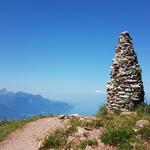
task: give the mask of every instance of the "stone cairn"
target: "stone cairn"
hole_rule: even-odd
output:
[[[124,31],[126,32],[122,32],[120,37],[119,38],[118,43],[115,49],[116,50],[116,54],[111,67],[110,79],[111,80],[107,82],[107,108],[110,113],[111,113],[116,110],[122,110],[126,109],[129,110],[131,109],[138,104],[139,104],[144,101],[144,91],[143,84],[141,76],[141,71],[139,63],[138,65],[137,57],[134,51],[132,40],[128,32]]]

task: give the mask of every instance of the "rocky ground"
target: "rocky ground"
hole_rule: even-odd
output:
[[[69,145],[69,148],[67,149],[74,150],[84,149],[87,150],[113,150],[117,149],[113,146],[107,145],[101,142],[100,137],[101,135],[104,131],[105,130],[104,127],[100,127],[103,125],[98,121],[97,122],[97,118],[93,116],[88,116],[84,117],[77,114],[73,115],[69,115],[71,116],[64,115],[61,115],[58,117],[60,120],[62,122],[66,120],[69,120],[69,124],[65,127],[68,128],[70,128],[72,124],[73,125],[76,124],[76,130],[72,135],[68,136],[67,141],[67,145]],[[90,144],[92,140],[93,144]],[[80,148],[80,145],[84,145],[82,146]],[[71,125],[70,123],[71,121]]]
[[[60,131],[54,132],[52,136],[47,137],[44,142],[45,146],[41,145],[41,150],[53,149],[70,150],[125,150],[138,150],[136,149],[143,150],[149,150],[150,146],[150,120],[149,115],[147,118],[147,115],[143,116],[140,115],[135,112],[125,111],[124,111],[119,114],[102,116],[99,118],[93,117],[73,116],[69,116],[61,115],[59,118],[61,122],[66,121],[64,120],[69,120],[67,125],[64,130],[65,131]],[[102,136],[106,132],[109,134],[105,134],[105,136],[102,141]],[[57,140],[60,136],[61,140]],[[109,131],[108,133],[107,131],[108,129]],[[56,143],[52,142],[55,141]]]

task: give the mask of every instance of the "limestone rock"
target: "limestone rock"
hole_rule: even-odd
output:
[[[83,137],[84,138],[88,136],[88,132],[83,128],[81,127],[77,127],[77,132],[75,134],[76,137]]]
[[[150,125],[150,122],[147,120],[139,120],[136,122],[136,126],[140,127],[144,127],[145,126]]]
[[[79,139],[73,136],[69,136],[67,140],[67,143],[69,146],[74,148],[76,145],[79,145],[80,141]]]
[[[128,109],[144,101],[144,89],[141,75],[141,71],[140,66],[138,63],[137,57],[132,44],[132,40],[128,32],[126,31],[122,32],[119,38],[118,43],[115,49],[116,50],[116,54],[111,67],[110,79],[111,80],[107,82],[107,107],[109,111],[109,112],[113,112],[115,110],[119,110],[123,108]]]
[[[137,113],[135,112],[128,111],[124,111],[120,113],[120,116],[129,116],[132,115],[130,116],[137,115]]]
[[[91,146],[86,146],[85,150],[93,150],[93,147]]]

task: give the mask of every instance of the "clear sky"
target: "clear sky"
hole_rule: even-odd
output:
[[[0,88],[6,88],[13,91],[24,91],[43,95],[50,98],[59,99],[65,99],[72,100],[77,97],[88,96],[99,94],[103,94],[106,90],[106,82],[109,78],[110,66],[115,53],[114,48],[117,42],[118,37],[121,32],[125,30],[129,31],[133,39],[134,47],[143,71],[143,79],[146,92],[150,92],[150,0],[128,0],[124,1],[118,0],[0,0]]]

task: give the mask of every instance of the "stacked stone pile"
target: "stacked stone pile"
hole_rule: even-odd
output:
[[[141,76],[141,71],[139,63],[138,65],[137,57],[134,51],[132,40],[128,32],[122,32],[120,37],[119,38],[118,43],[115,49],[116,51],[115,59],[113,59],[113,63],[111,67],[110,79],[111,80],[107,82],[107,107],[110,112],[114,112],[112,111],[126,108],[124,109],[129,109],[140,103],[144,101],[144,91],[143,84]]]

